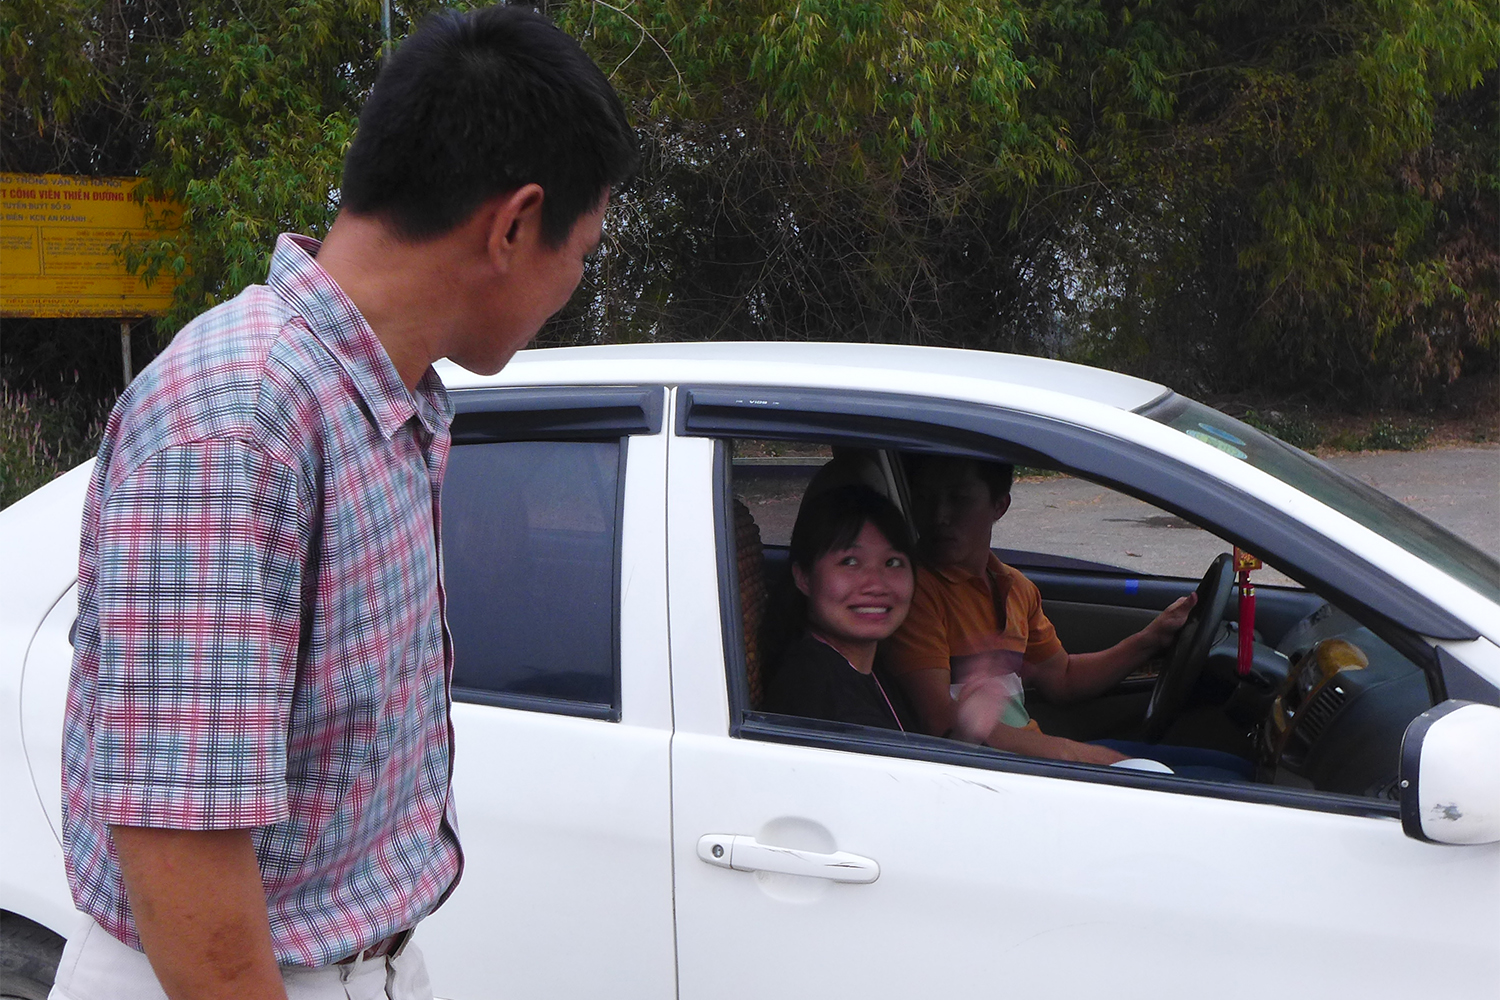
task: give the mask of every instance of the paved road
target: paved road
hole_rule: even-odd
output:
[[[1090,483],[1066,476],[1017,482],[1011,510],[997,526],[993,543],[1001,547],[1041,551],[1163,575],[1196,576],[1229,544],[1167,512]],[[1339,455],[1328,460],[1336,467],[1373,485],[1500,559],[1500,447],[1472,447]],[[758,469],[764,478],[744,492],[767,542],[786,544],[810,467]],[[1256,575],[1265,584],[1291,582],[1269,568]]]
[[[1345,455],[1331,459],[1329,463],[1393,496],[1491,555],[1500,558],[1500,448],[1450,448],[1408,453],[1393,452]]]
[[[1055,554],[1139,569],[1144,573],[1184,576],[1199,575],[1227,543],[1167,512],[1081,480],[1061,477],[1017,482],[1011,512],[996,526],[996,546],[1049,551]],[[1500,448],[1453,448],[1411,452],[1361,453],[1332,457],[1330,464],[1378,488],[1500,559]],[[1289,582],[1278,573],[1268,570],[1256,576],[1264,583]]]

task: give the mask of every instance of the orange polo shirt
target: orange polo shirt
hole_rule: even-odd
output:
[[[1021,676],[1024,665],[1042,662],[1063,650],[1054,628],[1043,612],[1038,588],[1020,572],[1000,562],[992,553],[986,572],[1004,603],[1006,618],[1004,629],[997,626],[996,600],[984,578],[959,567],[919,568],[911,608],[903,625],[885,644],[886,663],[896,676],[926,669],[942,669],[950,672],[950,684],[965,680],[954,675],[954,659],[995,652],[1011,654],[1000,659],[1011,661],[1010,670]],[[1028,718],[1016,684],[1016,705],[1006,720],[1014,725],[1027,725]]]

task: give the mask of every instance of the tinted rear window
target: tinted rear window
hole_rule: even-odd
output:
[[[448,621],[455,646],[454,696],[477,695],[479,700],[505,702],[504,694],[618,709],[615,596],[621,443],[555,441],[469,444],[453,447],[443,493],[443,529]]]

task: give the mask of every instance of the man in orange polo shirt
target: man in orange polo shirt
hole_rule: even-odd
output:
[[[890,668],[902,683],[926,731],[1029,756],[1107,765],[1126,758],[1112,748],[1045,735],[1025,710],[1023,683],[1030,680],[1049,702],[1086,699],[1104,693],[1171,642],[1196,602],[1195,593],[1175,601],[1142,631],[1101,652],[1069,655],[1043,611],[1038,588],[1018,571],[1000,562],[990,548],[993,525],[1009,509],[1012,466],[967,459],[919,456],[911,462],[915,512],[925,564],[919,569],[910,613],[885,650]]]

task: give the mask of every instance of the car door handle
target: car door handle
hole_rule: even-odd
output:
[[[762,844],[751,836],[710,834],[702,836],[698,843],[698,856],[706,863],[739,871],[761,871],[821,878],[844,883],[871,883],[878,879],[880,872],[879,864],[872,859],[844,852],[820,853]]]

